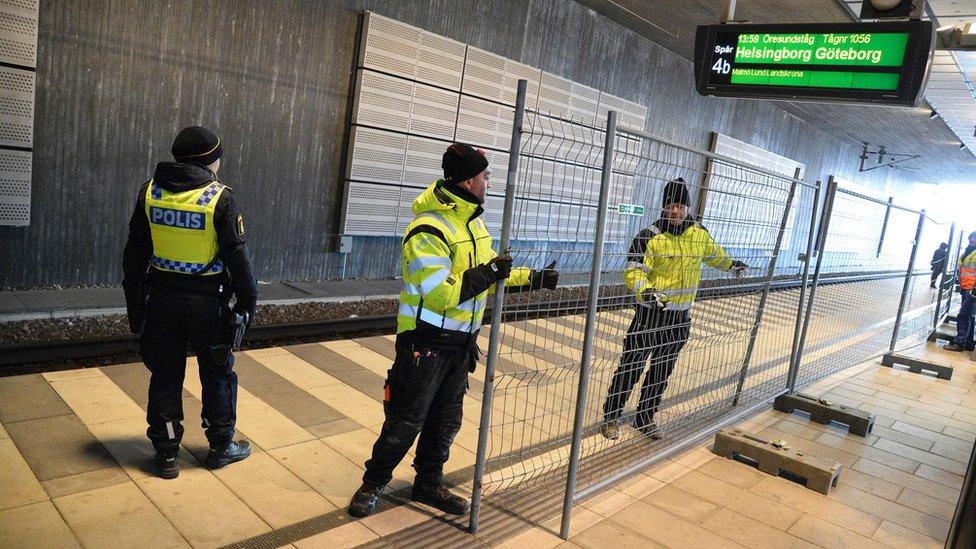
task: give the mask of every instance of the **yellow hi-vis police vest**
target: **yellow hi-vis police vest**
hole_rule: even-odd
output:
[[[442,180],[436,180],[413,201],[413,211],[416,217],[407,227],[403,243],[402,271],[404,282],[397,319],[397,334],[416,329],[418,320],[446,330],[476,334],[480,329],[488,295],[493,292],[495,286],[464,302],[460,302],[460,291],[464,271],[487,262],[497,255],[492,248],[492,239],[481,217],[473,217],[479,207],[456,196],[446,189]],[[512,286],[521,286],[529,283],[530,270],[526,268],[514,268],[505,284]]]
[[[960,288],[964,290],[972,290],[976,285],[976,251],[974,251],[958,261],[958,266],[959,280]]]
[[[732,264],[732,260],[720,245],[716,243],[704,228],[695,222],[679,235],[663,232],[652,224],[646,232],[648,237],[642,261],[627,261],[623,275],[626,286],[635,293],[639,303],[644,301],[642,293],[645,289],[651,288],[664,295],[666,310],[689,310],[694,302],[700,282],[703,262],[719,270],[728,270]]]
[[[158,270],[186,274],[214,275],[222,272],[225,266],[218,260],[204,273],[200,273],[217,254],[218,248],[215,226],[215,207],[225,186],[217,182],[184,192],[172,193],[163,189],[153,181],[149,181],[145,198],[145,205],[153,246],[152,266]]]

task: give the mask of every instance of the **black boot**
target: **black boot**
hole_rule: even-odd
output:
[[[638,429],[644,436],[653,440],[660,440],[663,436],[659,428],[655,422],[651,421],[645,425],[638,427]]]
[[[210,469],[215,469],[223,467],[231,463],[241,461],[250,456],[251,452],[249,441],[233,441],[227,444],[211,448],[205,460],[206,467]]]
[[[354,495],[348,507],[348,512],[351,516],[359,518],[366,517],[374,512],[380,495],[385,487],[379,486],[373,486],[363,483]]]
[[[174,479],[178,477],[180,468],[178,458],[178,453],[179,447],[159,449],[156,453],[154,461],[157,474],[160,478],[167,479]]]
[[[428,486],[416,484],[413,486],[411,499],[417,502],[429,505],[443,512],[454,515],[462,515],[468,512],[469,506],[468,500],[462,497],[452,494],[443,483],[433,486]]]

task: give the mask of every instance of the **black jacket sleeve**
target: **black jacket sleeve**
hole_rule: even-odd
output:
[[[215,208],[215,228],[217,235],[219,253],[231,278],[231,287],[238,301],[239,306],[250,313],[252,317],[256,306],[257,292],[257,282],[254,276],[248,255],[246,243],[244,219],[235,202],[232,191],[228,188],[221,195]]]
[[[150,229],[145,213],[145,194],[148,186],[148,182],[140,188],[135,207],[129,222],[128,238],[123,253],[122,263],[123,271],[123,279],[122,283],[128,309],[142,306],[136,303],[139,285],[147,270],[153,251]]]

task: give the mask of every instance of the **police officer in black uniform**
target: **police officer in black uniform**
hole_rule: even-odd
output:
[[[182,129],[171,146],[175,162],[159,162],[152,179],[142,186],[129,225],[129,233],[123,256],[124,289],[131,332],[140,334],[140,354],[151,373],[146,432],[156,451],[155,464],[160,477],[170,479],[179,476],[178,450],[183,433],[182,390],[188,345],[197,356],[202,392],[202,420],[211,447],[204,464],[213,469],[247,458],[251,451],[248,441],[235,442],[237,379],[230,350],[235,317],[246,324],[255,316],[257,290],[246,248],[243,218],[236,205],[230,188],[222,184],[216,176],[224,150],[217,136],[205,128],[195,126]],[[229,305],[232,294],[237,299],[232,310]]]

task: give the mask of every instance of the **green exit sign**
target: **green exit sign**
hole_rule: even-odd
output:
[[[645,208],[642,206],[630,204],[618,204],[617,210],[620,214],[636,216],[643,216]]]

